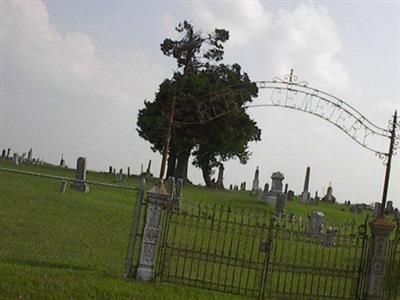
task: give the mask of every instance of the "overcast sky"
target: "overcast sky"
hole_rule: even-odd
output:
[[[176,37],[173,29],[179,21],[186,19],[205,32],[217,27],[230,30],[230,41],[226,44],[225,63],[240,63],[252,80],[269,80],[276,76],[284,76],[292,67],[300,80],[305,80],[312,86],[328,92],[348,102],[379,126],[385,127],[394,110],[400,108],[399,80],[400,76],[400,3],[379,1],[297,2],[228,1],[213,2],[169,1],[149,2],[109,1],[1,1],[1,66],[0,147],[23,153],[32,147],[35,156],[56,164],[63,152],[68,165],[75,166],[77,156],[87,156],[89,169],[106,170],[110,164],[118,169],[129,166],[137,174],[141,164],[153,159],[153,173],[158,174],[161,156],[151,152],[149,144],[137,136],[136,123],[138,109],[142,108],[144,99],[153,99],[159,83],[172,75],[176,68],[175,61],[161,53],[160,44],[165,37]],[[368,203],[381,201],[384,172],[384,165],[373,153],[361,147],[330,123],[307,114],[282,108],[259,108],[248,111],[262,130],[262,141],[251,145],[252,157],[245,166],[234,160],[226,163],[225,185],[238,184],[245,180],[250,187],[256,166],[259,166],[261,183],[269,182],[272,172],[281,170],[290,189],[301,192],[306,167],[311,166],[310,192],[324,194],[330,182],[337,200]],[[400,207],[400,161],[397,155],[393,162],[392,176],[388,198]],[[196,183],[202,183],[200,170],[190,166],[189,177]],[[267,91],[260,91],[257,103],[261,103],[269,97]]]

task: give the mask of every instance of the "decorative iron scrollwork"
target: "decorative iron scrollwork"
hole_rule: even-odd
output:
[[[271,81],[259,81],[255,82],[259,89],[266,89],[271,90],[270,98],[260,103],[239,107],[234,103],[230,103],[227,96],[244,97],[244,92],[237,86],[233,91],[229,91],[216,95],[210,95],[208,102],[203,104],[197,108],[199,116],[199,120],[194,120],[190,122],[181,122],[177,120],[174,122],[180,125],[196,125],[205,123],[214,120],[239,109],[255,108],[260,107],[282,107],[305,112],[325,120],[337,127],[357,143],[363,147],[375,153],[378,158],[382,159],[386,165],[388,153],[380,148],[385,144],[381,138],[391,138],[391,128],[400,126],[400,121],[393,125],[393,121],[389,121],[389,127],[386,129],[376,125],[369,120],[355,108],[343,100],[330,94],[309,86],[306,81],[298,82],[298,76],[294,74],[293,69],[291,69],[290,73],[283,76],[283,79],[277,76],[273,77]],[[400,134],[396,134],[394,144],[394,150],[399,148]]]
[[[273,82],[287,83],[290,87],[291,84],[295,84],[300,85],[305,87],[308,86],[308,82],[306,81],[304,81],[298,82],[298,76],[294,74],[293,69],[291,69],[289,74],[285,74],[282,80],[280,77],[276,76],[275,75],[272,79]],[[262,83],[267,83],[266,81]]]

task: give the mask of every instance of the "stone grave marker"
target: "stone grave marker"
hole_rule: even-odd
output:
[[[18,153],[14,153],[13,155],[12,162],[14,165],[18,165],[19,164]]]
[[[294,191],[293,190],[289,190],[287,196],[287,200],[289,201],[293,201],[294,197]]]
[[[331,186],[330,185],[327,189],[327,193],[326,194],[322,199],[323,202],[331,203],[335,203],[336,202],[336,198],[333,196],[333,192],[332,192],[333,190]]]
[[[146,172],[146,176],[149,177],[151,177],[151,160],[149,160],[148,165]]]
[[[301,202],[305,203],[309,203],[311,202],[309,188],[310,171],[310,167],[307,167],[306,172],[304,184],[303,191],[301,195]]]
[[[320,237],[322,233],[325,223],[325,214],[324,216],[323,212],[317,211],[313,211],[309,217],[309,236],[313,238],[316,237]]]
[[[75,189],[81,192],[86,193],[89,191],[89,187],[85,181],[86,181],[86,177],[87,169],[86,171],[87,165],[87,161],[85,157],[79,157],[77,161],[76,174],[76,179],[77,181],[74,185]]]
[[[275,206],[275,212],[278,216],[282,216],[284,213],[285,206],[286,202],[286,196],[283,194],[278,194]]]
[[[259,186],[259,170],[258,166],[257,166],[254,177],[252,185],[252,189],[250,193],[253,196],[257,196],[260,190],[261,190]]]
[[[65,161],[63,157],[63,153],[61,156],[61,160],[60,161],[59,166],[63,168],[65,167]]]
[[[288,185],[286,182],[285,187],[284,194],[287,195],[288,191]]]
[[[323,246],[328,247],[335,247],[336,245],[335,239],[337,232],[337,230],[334,230],[332,226],[329,226],[326,231],[324,237],[323,242]]]
[[[29,152],[28,150],[27,163],[30,164],[32,163],[32,156],[33,152],[32,154],[32,148],[30,148]]]
[[[387,201],[386,210],[386,214],[392,214],[394,209],[393,205],[393,201]]]
[[[264,186],[263,194],[263,198],[265,201],[268,195],[269,189],[269,185],[267,182]]]
[[[283,185],[282,182],[284,179],[284,175],[280,172],[274,172],[271,176],[272,182],[271,186],[271,190],[268,193],[266,199],[266,203],[270,205],[275,205],[277,198],[278,195],[282,194]]]
[[[373,213],[375,217],[378,217],[380,213],[381,207],[381,203],[377,202],[374,203]]]

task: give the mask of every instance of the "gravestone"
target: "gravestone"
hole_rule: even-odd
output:
[[[63,157],[63,155],[62,153],[61,159],[59,165],[60,167],[64,168],[65,166],[65,161]]]
[[[314,196],[313,203],[317,205],[318,205],[318,204],[320,200],[318,193],[318,191],[315,192],[315,198]]]
[[[127,176],[129,179],[130,175],[130,167],[127,167]]]
[[[306,203],[310,203],[310,193],[308,189],[309,189],[310,170],[310,167],[307,167],[306,172],[304,184],[303,191],[301,195],[301,202]]]
[[[108,174],[112,174],[113,170],[112,166],[109,166]]]
[[[278,216],[282,216],[284,214],[284,210],[286,202],[286,196],[283,194],[279,194],[277,197],[276,203],[275,206],[275,212]]]
[[[377,202],[374,203],[373,213],[375,217],[378,217],[380,213],[381,207],[381,203]]]
[[[294,197],[294,191],[290,190],[289,189],[287,196],[287,201],[293,201]]]
[[[361,204],[353,204],[355,205],[350,205],[350,212],[355,214],[359,214],[363,212],[364,210],[364,206]]]
[[[116,168],[113,168],[113,175],[116,175]]]
[[[229,190],[232,190],[233,189],[233,185],[231,184],[230,183]]]
[[[393,201],[387,201],[386,210],[386,214],[392,214],[394,209],[393,205]]]
[[[284,194],[287,195],[288,191],[288,185],[286,182],[285,187]]]
[[[282,194],[283,185],[282,182],[284,179],[284,175],[280,172],[274,172],[271,177],[272,181],[271,185],[271,189],[268,193],[266,199],[266,203],[270,205],[275,205],[277,198],[278,195]]]
[[[258,195],[259,191],[261,190],[259,186],[259,170],[258,166],[257,166],[254,177],[252,185],[252,189],[250,195],[254,196]]]
[[[86,193],[89,191],[89,187],[85,181],[86,181],[86,175],[87,169],[86,171],[87,166],[87,162],[85,157],[79,157],[77,161],[76,174],[76,179],[77,181],[74,185],[75,189],[81,192]]]
[[[313,211],[309,217],[309,236],[312,237],[320,237],[322,233],[325,223],[325,216],[322,212],[318,211]]]
[[[327,193],[326,194],[322,199],[323,202],[331,203],[335,203],[336,202],[336,198],[333,195],[332,191],[332,187],[330,185],[327,189]]]
[[[27,153],[23,153],[22,155],[18,157],[18,162],[19,164],[23,164],[24,162],[24,158],[26,154]]]
[[[123,180],[123,171],[122,167],[119,171],[118,179],[121,181]]]
[[[12,162],[14,165],[18,165],[19,163],[18,157],[18,153],[14,153],[13,155]]]
[[[6,149],[3,149],[2,152],[1,158],[4,159],[6,159]]]
[[[324,237],[323,242],[323,246],[328,247],[335,247],[336,245],[335,239],[337,232],[337,230],[334,230],[332,226],[329,226],[326,231]]]
[[[28,152],[27,163],[30,164],[32,163],[32,148],[30,148],[30,150]]]
[[[146,172],[146,177],[151,177],[151,160],[149,160],[148,165]]]
[[[218,176],[217,181],[215,185],[216,188],[219,189],[224,189],[223,180],[224,171],[224,167],[222,163],[221,163],[218,170]]]
[[[6,159],[9,159],[10,155],[10,153],[11,149],[9,147],[7,150]]]
[[[269,185],[267,182],[264,186],[263,194],[263,198],[265,201],[268,195],[269,189]]]
[[[239,189],[237,185],[234,186],[234,191],[238,191]]]

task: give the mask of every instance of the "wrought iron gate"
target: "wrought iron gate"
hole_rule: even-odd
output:
[[[161,240],[156,274],[161,281],[266,299],[361,299],[364,289],[369,240],[366,223],[359,226],[354,223],[323,227],[318,231],[313,231],[308,222],[287,218],[278,218],[272,215],[259,215],[245,211],[235,211],[221,206],[207,207],[196,205],[189,209],[181,209],[177,211],[164,210]]]
[[[270,250],[269,227],[267,216],[246,214],[242,211],[234,213],[230,208],[194,206],[188,210],[179,210],[178,212],[166,211],[160,248],[160,256],[158,274],[161,281],[192,286],[230,293],[258,297],[262,296],[263,289]]]

